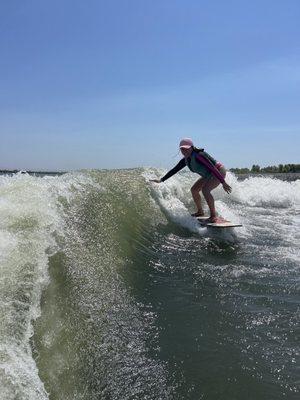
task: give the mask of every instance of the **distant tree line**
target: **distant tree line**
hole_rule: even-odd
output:
[[[262,168],[258,165],[253,164],[251,169],[247,168],[231,168],[230,171],[231,171],[238,174],[257,173],[300,173],[300,164],[280,164],[277,166],[268,166]]]
[[[2,174],[9,173],[16,173],[20,171],[18,170],[14,170],[2,169],[4,170],[0,170],[0,173],[4,173]]]
[[[21,172],[19,173],[37,174],[51,174],[60,175],[66,173],[63,171],[37,171],[25,170],[16,170],[18,169],[13,170],[3,169],[4,170],[0,170],[0,174],[15,174]]]

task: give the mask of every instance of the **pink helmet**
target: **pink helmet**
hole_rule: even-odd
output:
[[[193,146],[193,143],[191,139],[189,138],[185,138],[181,140],[180,143],[179,148],[183,148],[187,149]]]

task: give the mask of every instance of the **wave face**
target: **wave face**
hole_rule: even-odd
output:
[[[227,219],[243,224],[243,228],[221,232],[210,232],[189,215],[194,209],[189,190],[196,176],[188,172],[179,173],[163,184],[149,183],[148,178],[161,176],[162,171],[150,168],[126,170],[81,171],[53,177],[37,177],[21,174],[0,177],[0,318],[0,399],[65,399],[218,399],[247,399],[250,386],[256,399],[299,398],[297,327],[299,323],[299,298],[300,180],[289,182],[257,176],[240,181],[230,173],[227,180],[233,188],[231,196],[218,187],[214,192],[217,210]]]

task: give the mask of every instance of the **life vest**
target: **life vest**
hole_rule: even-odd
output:
[[[197,156],[198,152],[194,151],[190,154],[192,155],[185,159],[186,163],[186,164],[191,171],[199,174],[203,177],[205,178],[209,178],[212,174],[210,170],[203,164],[202,164],[200,160],[197,159]],[[202,151],[198,153],[205,157],[214,167],[217,163],[217,161],[207,153],[203,151]]]

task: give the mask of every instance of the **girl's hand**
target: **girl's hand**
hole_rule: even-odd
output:
[[[151,182],[160,183],[161,183],[161,179],[150,179]]]
[[[225,182],[224,181],[223,186],[224,190],[228,193],[230,193],[232,190],[232,188]]]

